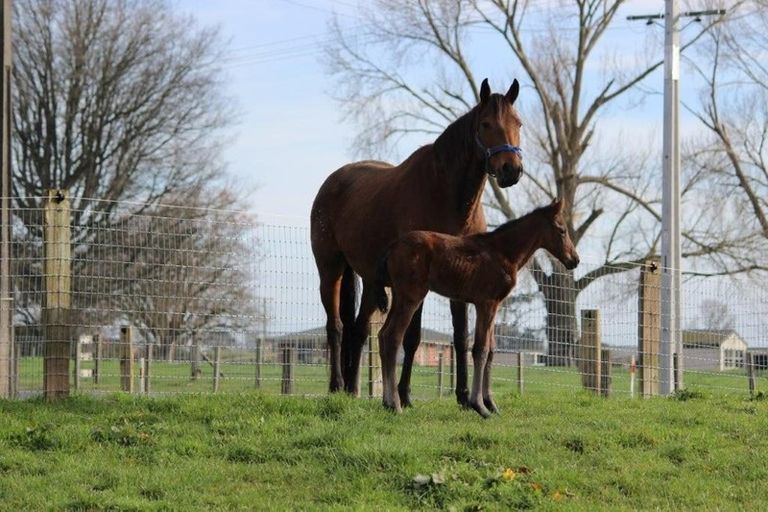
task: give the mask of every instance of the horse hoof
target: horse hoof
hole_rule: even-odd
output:
[[[400,405],[399,404],[389,403],[385,402],[387,401],[383,401],[382,403],[384,407],[385,408],[393,412],[394,413],[398,414],[402,413],[402,409]]]
[[[413,405],[409,396],[408,395],[402,396],[401,394],[400,400],[402,407],[405,408],[413,407]]]
[[[484,404],[487,409],[492,413],[494,413],[499,414],[499,410],[497,406],[494,401],[490,400],[484,400]]]
[[[477,403],[479,404],[471,404],[472,409],[473,409],[485,419],[489,418],[492,414],[484,405]]]
[[[460,392],[457,391],[456,395],[457,399],[457,403],[464,409],[473,408],[472,404],[470,403],[468,391]]]

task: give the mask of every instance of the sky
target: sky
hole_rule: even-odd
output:
[[[223,64],[227,94],[237,102],[238,120],[229,133],[230,142],[223,154],[229,170],[239,186],[248,191],[249,207],[265,223],[308,225],[309,210],[315,194],[325,177],[343,164],[355,159],[350,147],[357,126],[343,119],[338,106],[330,96],[335,84],[322,63],[322,43],[328,39],[328,21],[335,12],[345,24],[357,24],[355,0],[176,0],[175,5],[179,11],[193,15],[201,24],[218,26],[229,44]],[[630,125],[624,112],[615,112],[601,118],[601,126],[609,138],[639,140],[646,138],[660,142],[661,126],[661,97],[652,97],[633,111]],[[663,0],[631,0],[619,17],[623,26],[606,35],[616,47],[640,48],[654,38],[659,41],[663,34],[662,26],[647,27],[641,22],[623,22],[625,15],[663,12]],[[490,76],[493,90],[506,89],[509,85],[504,78],[515,73],[493,59],[478,60],[476,76]],[[407,141],[413,146],[398,148],[403,157],[431,139],[423,138]],[[662,75],[659,71],[648,83],[660,91],[662,87]],[[542,9],[557,4],[555,0],[540,0]],[[526,102],[525,87],[519,101]]]

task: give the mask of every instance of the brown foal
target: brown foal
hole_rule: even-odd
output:
[[[387,310],[388,302],[384,286],[392,286],[392,307],[379,334],[383,384],[383,401],[386,406],[401,412],[401,403],[396,384],[396,357],[406,331],[414,314],[421,306],[429,290],[454,300],[474,304],[476,309],[475,341],[472,349],[474,373],[469,405],[485,418],[498,411],[492,397],[490,372],[495,346],[493,328],[495,316],[499,305],[515,286],[518,272],[539,248],[544,248],[569,269],[575,268],[580,261],[562,217],[562,201],[558,199],[549,205],[538,209],[518,219],[506,223],[491,232],[462,236],[455,236],[429,231],[414,231],[407,233],[391,245],[381,262],[378,275],[377,304],[382,311]]]

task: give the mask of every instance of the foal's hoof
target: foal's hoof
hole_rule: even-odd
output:
[[[472,403],[471,405],[472,409],[473,409],[484,418],[488,418],[493,414],[481,403]]]

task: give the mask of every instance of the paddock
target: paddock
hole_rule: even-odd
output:
[[[12,212],[20,220],[12,248],[15,323],[12,362],[12,390],[15,397],[123,392],[162,395],[177,393],[233,393],[257,389],[267,393],[315,396],[327,394],[328,356],[323,333],[324,319],[306,225],[271,224],[239,215],[191,215],[181,208],[168,207],[153,213],[151,209],[97,232],[91,241],[71,241],[73,213],[53,195],[40,199],[41,209]],[[497,316],[498,345],[494,373],[499,393],[577,393],[584,389],[614,398],[648,397],[658,394],[660,302],[658,266],[651,262],[626,269],[609,269],[577,296],[572,360],[566,365],[549,365],[544,325],[547,312],[530,276],[521,271],[520,284]],[[711,367],[687,338],[675,360],[682,363],[683,381],[675,385],[716,394],[746,395],[761,392],[765,375],[764,355],[768,348],[765,290],[745,280],[686,278],[683,285],[683,326],[702,329],[708,324],[700,310],[701,302],[722,297],[733,320],[731,331],[744,343],[741,365]],[[423,343],[414,374],[413,394],[421,400],[452,397],[455,374],[448,301],[431,294],[425,305]],[[380,364],[375,339],[376,325],[366,346],[361,375],[361,396],[380,400]],[[584,258],[576,276],[587,274],[600,266]],[[37,240],[21,226],[35,226],[45,239]],[[142,261],[130,262],[131,252],[141,250]]]

